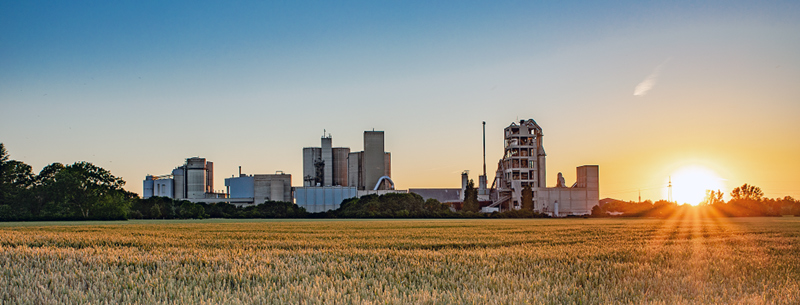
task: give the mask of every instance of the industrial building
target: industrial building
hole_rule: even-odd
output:
[[[349,147],[332,147],[332,137],[328,134],[321,137],[321,147],[303,147],[303,187],[320,187],[341,186],[354,187],[360,190],[385,190],[394,188],[391,180],[391,154],[384,151],[384,131],[364,131],[364,151],[356,152],[351,152]]]
[[[546,188],[546,155],[543,145],[543,135],[542,128],[532,119],[513,123],[504,129],[504,156],[498,163],[495,179],[492,185],[491,205],[484,207],[484,211],[518,209],[522,208],[522,189],[528,185],[533,192],[533,207],[534,211],[557,217],[572,215],[584,215],[591,214],[591,210],[599,201],[599,167],[595,165],[585,165],[577,168],[577,181],[570,187],[566,187],[560,172],[558,181],[555,187]]]
[[[591,210],[599,201],[599,167],[595,165],[585,165],[577,168],[577,181],[568,188],[564,182],[562,174],[558,173],[558,181],[555,187],[546,187],[546,154],[544,149],[542,128],[532,119],[513,123],[504,129],[504,156],[499,161],[492,186],[487,188],[485,153],[485,121],[484,125],[484,154],[483,175],[479,176],[478,200],[482,207],[482,212],[502,211],[522,208],[522,190],[527,186],[532,189],[533,211],[557,217],[591,214]],[[468,180],[468,171],[462,173],[462,189],[412,189],[408,191],[421,195],[424,199],[434,198],[444,203],[460,205],[464,198],[464,193]]]
[[[398,191],[394,189],[394,183],[391,179],[391,154],[385,151],[384,142],[384,131],[364,131],[364,151],[352,152],[346,147],[332,147],[332,137],[328,134],[323,134],[321,141],[321,147],[303,147],[303,187],[295,187],[295,201],[298,206],[303,207],[309,212],[321,212],[338,209],[341,202],[345,199],[363,196],[369,194],[381,194],[406,191]]]
[[[350,152],[350,148],[344,147],[332,147],[332,137],[329,135],[324,135],[321,139],[321,147],[309,147],[303,148],[303,186],[310,187],[319,186],[348,186],[348,159]]]
[[[291,182],[291,175],[279,171],[274,174],[260,174],[250,175],[242,174],[240,168],[239,177],[225,178],[225,185],[227,188],[230,199],[235,199],[232,203],[245,204],[259,204],[268,201],[276,201],[293,202],[293,198]]]
[[[143,183],[143,198],[148,198],[154,196],[158,196],[167,197],[179,200],[202,201],[205,199],[213,199],[226,198],[226,194],[214,192],[213,169],[213,162],[205,160],[205,158],[193,157],[187,159],[184,164],[175,168],[171,174],[157,176],[147,175]]]
[[[239,205],[258,204],[268,200],[292,202],[293,198],[291,183],[291,175],[280,172],[275,174],[257,175],[243,175],[240,168],[239,177],[232,177],[225,180],[226,192],[214,192],[213,163],[204,158],[193,157],[187,159],[184,164],[175,168],[171,174],[157,176],[147,175],[143,183],[143,198],[149,198],[155,196],[167,197],[177,200],[184,200],[207,203],[224,202]]]

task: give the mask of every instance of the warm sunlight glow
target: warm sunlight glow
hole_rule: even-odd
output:
[[[720,190],[725,191],[724,179],[720,178],[715,172],[704,167],[698,166],[687,166],[679,169],[671,174],[673,200],[679,204],[688,203],[692,205],[698,205],[704,198],[706,190]],[[669,191],[665,189],[665,192]]]

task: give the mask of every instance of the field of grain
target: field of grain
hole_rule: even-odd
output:
[[[800,218],[699,218],[694,215],[678,215],[669,219],[387,220],[243,220],[87,222],[65,223],[0,223],[0,302],[8,304],[101,303],[176,303],[209,304],[232,303],[261,304],[310,303],[516,304],[523,303],[565,304],[610,303],[696,304],[701,303],[800,304]]]

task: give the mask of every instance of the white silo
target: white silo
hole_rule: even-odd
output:
[[[147,175],[146,178],[143,183],[143,199],[146,199],[154,196],[154,179],[152,175]]]

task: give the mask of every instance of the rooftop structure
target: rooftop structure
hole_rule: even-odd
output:
[[[322,212],[337,209],[343,200],[368,194],[381,194],[389,192],[405,192],[394,190],[394,183],[391,179],[391,154],[385,151],[384,142],[384,131],[364,131],[364,151],[352,152],[346,147],[332,148],[332,137],[328,134],[321,137],[321,147],[309,147],[303,148],[303,187],[295,187],[295,203],[310,212]]]

